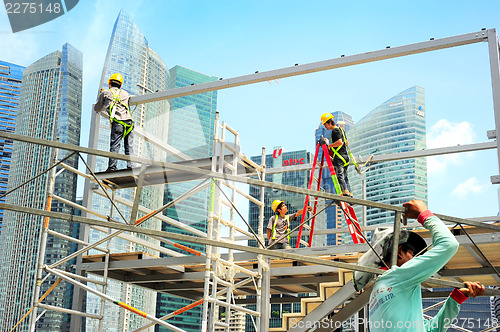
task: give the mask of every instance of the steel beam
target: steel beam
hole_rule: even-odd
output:
[[[455,36],[390,48],[348,56],[343,56],[338,58],[274,70],[210,82],[143,95],[135,96],[130,97],[130,105],[133,105],[158,101],[229,88],[263,82],[328,70],[394,58],[465,45],[482,42],[491,34],[495,32],[494,28],[486,31],[481,31]]]
[[[261,300],[258,306],[260,310],[262,319],[258,320],[259,327],[258,331],[269,331],[269,318],[271,313],[270,294],[271,280],[270,282],[271,274],[271,270],[262,268],[262,273],[261,280],[260,297],[257,298]],[[266,258],[263,259],[269,264],[269,260]]]
[[[477,276],[495,274],[495,273],[494,269],[488,266],[488,267],[473,268],[453,269],[444,269],[438,272],[443,277],[462,277]],[[500,270],[500,266],[498,266],[494,267],[498,270]]]
[[[500,60],[499,43],[498,36],[495,29],[489,29],[488,32],[488,42],[489,56],[491,76],[492,86],[493,103],[495,122],[495,128],[497,140],[496,139],[497,151],[497,162],[499,173],[500,175],[500,140],[498,139],[500,136]]]
[[[192,242],[232,249],[250,252],[267,256],[289,259],[320,265],[378,274],[383,274],[382,270],[375,268],[371,268],[355,264],[326,260],[308,256],[304,256],[275,250],[268,250],[217,241],[180,234],[170,232],[153,230],[122,224],[106,222],[58,212],[40,210],[26,207],[22,207],[4,203],[0,203],[0,209],[33,214],[59,219],[67,220],[73,222],[79,222],[97,226],[110,227],[110,226],[121,231],[125,231],[141,233],[147,235],[160,236],[181,241]],[[464,283],[455,282],[432,278],[429,278],[426,283],[439,286],[448,287],[462,287]]]
[[[475,246],[472,244],[468,245],[464,245],[465,249],[469,252],[470,255],[474,257],[474,259],[478,262],[484,267],[491,267],[490,264],[491,264],[480,250],[480,249]],[[494,273],[493,271],[492,277],[500,284],[500,277],[498,274],[499,269],[493,269]]]
[[[410,151],[398,153],[390,154],[378,155],[374,155],[370,161],[372,163],[376,163],[380,162],[391,161],[424,157],[435,156],[447,154],[466,152],[477,151],[482,150],[493,149],[497,148],[497,142],[486,142],[482,143],[478,143],[472,144],[438,148],[432,149],[427,149],[416,151]],[[359,162],[363,164],[369,157],[359,157]]]
[[[345,321],[361,310],[369,301],[369,300],[373,286],[366,288],[361,294],[356,297],[350,302],[342,309],[334,315],[331,320],[326,321],[329,327],[334,327],[339,326]],[[332,329],[326,329],[322,327],[318,329],[317,328],[316,332],[320,332],[332,331]]]
[[[339,195],[286,185],[279,184],[227,174],[199,169],[193,167],[177,165],[173,163],[156,161],[144,158],[119,154],[90,148],[80,147],[75,145],[56,142],[25,136],[4,132],[0,132],[0,137],[35,144],[59,148],[64,150],[77,151],[84,153],[122,160],[129,160],[133,162],[159,166],[169,169],[179,170],[200,175],[200,178],[211,178],[222,179],[274,189],[291,192],[339,201],[343,201],[352,205],[354,204],[363,205],[386,210],[393,211],[406,212],[402,206],[394,206],[387,204],[376,202],[362,200]],[[500,226],[481,223],[466,219],[458,218],[435,213],[441,220],[475,226],[500,231]]]
[[[295,332],[305,332],[310,330],[312,326],[321,326],[320,322],[336,308],[342,304],[350,298],[357,292],[354,287],[352,280],[343,286],[312,311],[308,314],[298,323],[294,326],[288,329],[288,331]]]

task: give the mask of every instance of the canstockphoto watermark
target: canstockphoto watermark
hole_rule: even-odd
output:
[[[318,321],[298,321],[298,319],[290,319],[290,325],[308,329],[315,328],[326,328],[330,329],[349,328],[360,325],[364,325],[370,328],[393,329],[416,329],[429,328],[436,329],[440,328],[439,324],[443,324],[442,328],[449,328],[454,325],[462,327],[475,328],[486,328],[498,325],[498,320],[464,319],[445,319],[444,322],[426,320],[418,321],[395,321],[397,322],[382,320],[371,320],[363,318],[353,319],[348,321],[342,322],[325,319]]]
[[[15,33],[21,31],[43,24],[63,15],[72,9],[78,4],[79,0],[34,0],[30,1],[24,0],[4,0],[5,9],[9,19],[12,30]]]

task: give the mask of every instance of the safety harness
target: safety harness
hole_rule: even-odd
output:
[[[358,166],[355,159],[352,154],[350,149],[349,148],[347,138],[346,138],[344,130],[340,127],[337,128],[342,132],[343,141],[344,143],[336,148],[334,147],[331,148],[332,152],[333,150],[334,157],[337,156],[344,162],[344,167],[348,165],[349,165],[349,161],[346,161],[345,158],[342,157],[338,151],[339,151],[341,147],[345,144],[347,150],[349,155],[350,156],[353,163],[356,167],[356,168],[360,167]]]
[[[278,220],[278,214],[276,214],[272,229],[272,239],[275,240],[276,238],[277,233],[276,230],[276,224]],[[288,243],[290,243],[290,235],[289,224],[290,224],[289,220],[289,216],[285,216],[285,218],[287,222],[286,226],[287,236]]]
[[[127,104],[122,103],[120,96],[121,89],[117,89],[115,93],[115,90],[109,89],[113,96],[113,98],[112,102],[109,107],[109,118],[111,123],[114,121],[120,124],[124,127],[124,130],[123,137],[127,136],[132,130],[134,125],[133,121],[133,119],[131,124],[127,124],[127,123],[121,120],[119,120],[114,117],[116,112],[116,107],[120,104],[126,108],[130,115],[132,115],[129,108]]]

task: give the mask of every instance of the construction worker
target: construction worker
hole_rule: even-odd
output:
[[[267,228],[267,238],[271,249],[290,249],[290,222],[296,220],[296,218],[302,215],[304,209],[300,209],[294,214],[287,214],[288,210],[287,206],[284,201],[278,200],[274,200],[271,207],[275,215],[271,216]],[[308,206],[306,211],[312,211],[312,207]],[[280,241],[276,243],[277,239]],[[283,237],[286,233],[287,236]],[[281,236],[283,238],[280,240]]]
[[[369,303],[370,331],[374,332],[387,331],[446,331],[459,312],[460,304],[468,298],[483,295],[485,290],[484,286],[478,283],[466,282],[466,288],[454,289],[436,316],[430,320],[424,320],[421,293],[421,283],[439,271],[453,256],[457,251],[459,245],[454,236],[442,222],[428,210],[424,202],[417,200],[413,200],[402,205],[406,208],[406,217],[417,219],[425,228],[429,230],[432,237],[433,248],[421,255],[414,257],[418,252],[425,251],[426,243],[421,237],[412,232],[414,236],[406,236],[399,242],[396,265],[390,267],[388,271],[377,277],[371,295]],[[383,246],[382,257],[386,264],[390,266],[392,251],[392,233],[389,240]]]
[[[332,158],[332,162],[341,190],[342,195],[345,196],[353,197],[348,178],[348,174],[349,158],[346,145],[348,144],[346,139],[345,130],[335,124],[334,117],[331,113],[324,113],[321,117],[321,121],[325,128],[332,131],[331,137],[331,141],[328,145],[329,152],[331,151],[330,155]]]
[[[134,137],[133,130],[134,126],[129,106],[129,93],[121,88],[123,84],[123,78],[121,74],[115,73],[108,80],[109,90],[104,90],[99,94],[97,102],[94,106],[94,110],[99,113],[104,109],[108,111],[111,126],[110,143],[110,152],[118,153],[120,148],[120,143],[123,138],[124,144],[125,155],[133,155],[133,141]],[[117,171],[117,160],[113,158],[109,158],[108,167],[106,172]],[[132,163],[128,160],[127,168],[132,168]]]

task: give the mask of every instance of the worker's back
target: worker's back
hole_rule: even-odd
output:
[[[455,317],[459,310],[459,304],[451,300],[443,309],[440,316],[436,316],[436,320],[430,323],[423,320],[423,314],[420,284],[437,272],[451,259],[458,249],[458,243],[446,226],[434,215],[425,220],[424,226],[431,232],[434,247],[424,254],[411,259],[399,267],[395,266],[377,278],[369,301],[370,323],[370,332],[395,331],[419,332],[424,331],[445,331],[443,319],[449,316]],[[437,325],[439,329],[434,329],[432,325]]]

